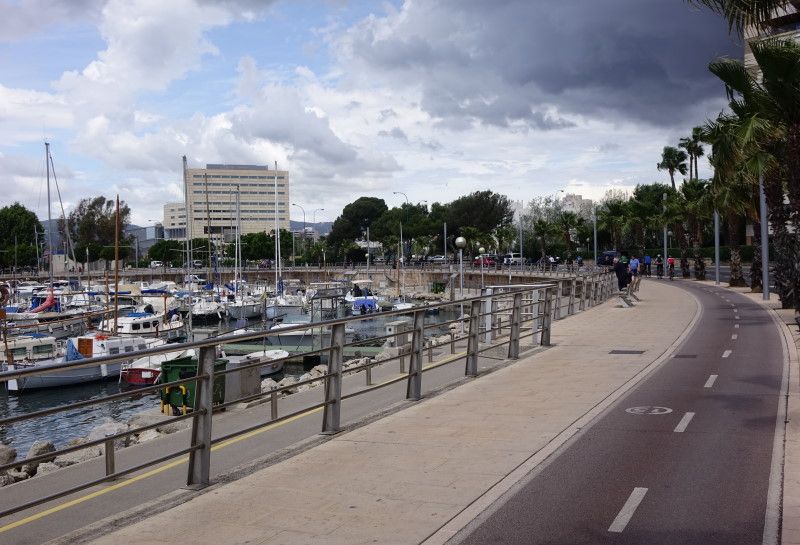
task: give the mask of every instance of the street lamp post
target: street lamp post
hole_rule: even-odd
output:
[[[478,250],[479,251],[480,259],[481,284],[481,287],[483,290],[484,286],[484,256],[485,248],[481,246]]]
[[[401,218],[400,225],[400,234],[401,256],[401,267],[404,263],[405,249],[403,239],[403,223]],[[409,201],[406,193],[398,191],[394,191],[393,194],[400,194],[404,196],[406,201],[406,204],[409,205]]]
[[[594,263],[597,267],[597,207],[595,204],[593,207],[593,213],[592,217],[593,223],[593,249]]]
[[[668,250],[668,230],[666,220],[666,208],[667,194],[665,191],[662,195],[662,199],[663,203],[662,208],[665,215],[665,222],[663,228],[663,236],[664,252],[663,259],[665,264],[666,262]]]
[[[463,237],[456,237],[455,244],[459,251],[459,267],[460,289],[460,299],[464,300],[463,299],[463,249],[466,245],[466,239]],[[461,333],[465,332],[464,331],[463,312],[463,301],[460,306],[460,315]]]

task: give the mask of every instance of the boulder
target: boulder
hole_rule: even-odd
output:
[[[289,376],[285,376],[277,385],[282,388],[287,387],[294,385],[296,381],[293,377]],[[297,392],[297,387],[293,388],[288,388],[285,390],[283,390],[284,394],[287,395],[292,394]]]
[[[277,388],[278,384],[273,378],[267,378],[263,380],[262,379],[260,388],[262,392],[268,392]]]
[[[17,469],[13,469],[8,471],[7,476],[11,478],[13,482],[17,482],[28,479],[31,475],[24,471]]]
[[[36,440],[31,446],[26,457],[26,458],[30,458],[56,451],[54,444],[49,441],[42,441]],[[51,462],[56,457],[50,457],[41,462],[36,462],[27,463],[22,466],[21,470],[31,476],[35,475],[37,473],[37,469],[40,463],[47,462]]]
[[[60,466],[54,463],[50,462],[44,462],[39,465],[37,470],[36,475],[39,476],[45,475],[51,473],[60,469]]]
[[[15,449],[11,447],[4,445],[0,444],[0,465],[4,465],[12,462],[16,459],[17,453]]]
[[[328,369],[326,365],[319,365],[315,366],[308,372],[315,378],[317,378],[326,374]]]
[[[57,457],[54,461],[55,465],[62,467],[70,466],[102,455],[104,450],[99,446],[95,445],[87,448],[65,454]]]
[[[101,424],[92,429],[86,438],[88,442],[104,439],[109,436],[124,432],[128,430],[128,425],[114,421],[111,418],[107,419]],[[130,436],[115,439],[115,447],[120,448],[130,445]]]
[[[188,426],[188,420],[174,422],[172,417],[159,413],[144,412],[136,415],[130,418],[127,423],[130,429],[161,423],[155,430],[160,433],[167,434],[174,433]]]
[[[15,482],[13,478],[9,475],[5,473],[1,474],[0,475],[0,487],[6,486],[14,483]]]
[[[149,429],[140,433],[137,437],[137,441],[141,443],[155,439],[163,435],[155,429]]]

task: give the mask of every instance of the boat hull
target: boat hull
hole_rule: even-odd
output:
[[[65,369],[52,373],[48,373],[11,380],[7,384],[9,393],[17,393],[28,390],[52,388],[115,379],[120,375],[121,363],[117,363],[94,367],[71,369]],[[12,365],[7,366],[7,370],[18,370],[28,368],[27,366]],[[46,369],[47,365],[37,364],[36,369]]]

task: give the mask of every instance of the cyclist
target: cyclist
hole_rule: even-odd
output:
[[[668,267],[668,272],[670,280],[674,280],[675,263],[675,259],[671,256],[670,255],[667,259]]]
[[[663,276],[664,272],[664,263],[662,258],[660,254],[659,253],[655,259],[655,260],[657,276],[660,280]]]

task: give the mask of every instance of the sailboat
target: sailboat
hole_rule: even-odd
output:
[[[228,295],[228,301],[226,304],[228,315],[235,319],[248,319],[255,318],[261,315],[263,305],[260,299],[246,293],[244,284],[241,277],[241,231],[240,208],[240,198],[239,187],[237,184],[236,201],[236,213],[234,272],[234,280],[232,286],[233,295]]]

